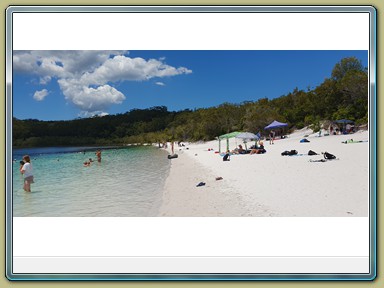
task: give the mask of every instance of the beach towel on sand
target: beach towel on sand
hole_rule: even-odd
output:
[[[368,142],[368,140],[353,141],[355,140],[352,139],[350,139],[348,140],[340,142],[344,144],[361,143]]]
[[[328,160],[324,159],[314,160],[310,159],[309,162],[325,162]]]

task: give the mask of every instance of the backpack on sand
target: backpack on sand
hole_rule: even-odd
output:
[[[296,155],[299,153],[295,150],[290,150],[292,151],[285,151],[280,154],[283,156],[289,156]]]
[[[331,160],[336,159],[336,156],[327,152],[324,152],[324,158],[328,160]]]

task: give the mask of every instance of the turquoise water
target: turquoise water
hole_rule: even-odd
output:
[[[132,216],[137,217],[156,216],[161,203],[163,186],[168,175],[170,166],[166,151],[153,147],[147,146],[143,147],[130,147],[119,149],[108,149],[102,150],[102,160],[100,164],[96,160],[95,149],[91,147],[85,148],[51,148],[13,149],[13,216],[42,216],[55,217],[59,216],[68,217],[90,216],[103,217],[123,217]],[[31,187],[32,193],[24,192],[22,187],[23,183],[22,176],[19,170],[19,162],[24,154],[30,154],[33,166],[35,183]],[[90,158],[95,160],[90,167],[84,167],[83,162]]]

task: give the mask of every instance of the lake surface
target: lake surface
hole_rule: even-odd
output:
[[[95,153],[96,147],[82,147],[13,149],[13,216],[17,217],[21,216],[76,217],[82,216],[91,217],[133,217],[156,216],[162,200],[162,194],[165,180],[169,173],[170,162],[167,158],[167,151],[149,146],[112,149],[102,149],[102,161],[98,164]],[[19,170],[20,166],[19,162],[25,154],[30,155],[33,167],[35,183],[31,185],[32,193],[24,192],[23,187],[23,178]],[[89,167],[84,167],[82,163],[90,158],[94,160]]]

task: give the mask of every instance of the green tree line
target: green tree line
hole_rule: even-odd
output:
[[[292,92],[271,100],[264,98],[254,101],[249,101],[236,104],[232,103],[224,103],[219,106],[192,110],[170,111],[164,106],[158,106],[145,109],[134,109],[123,114],[111,115],[66,121],[42,121],[33,119],[23,120],[13,118],[13,146],[22,147],[109,145],[123,145],[133,143],[152,143],[168,141],[188,141],[211,140],[220,135],[234,131],[247,131],[257,133],[274,120],[288,123],[290,129],[298,129],[311,125],[316,126],[322,120],[335,120],[344,118],[352,120],[359,124],[368,123],[368,71],[356,57],[350,57],[343,59],[333,67],[332,74],[314,89],[300,90],[296,88]]]

